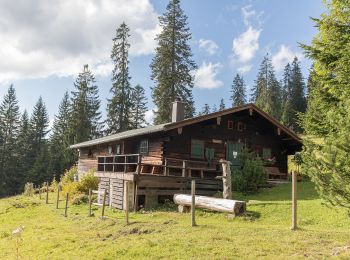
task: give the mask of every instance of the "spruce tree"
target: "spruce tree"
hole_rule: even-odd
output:
[[[107,110],[107,133],[111,134],[127,130],[133,128],[132,124],[130,120],[132,105],[130,101],[132,90],[130,83],[128,53],[130,46],[128,39],[130,36],[129,29],[125,23],[123,22],[116,31],[116,35],[113,39],[113,44],[111,58],[114,64],[112,75],[112,80],[113,84],[110,91],[112,94],[112,98],[108,99]]]
[[[185,110],[185,117],[188,118],[194,116],[194,103],[192,93],[192,89],[194,85],[194,75],[190,72],[198,68],[192,58],[191,50],[189,43],[191,36],[187,21],[187,17],[181,8],[179,0],[170,0],[165,13],[158,19],[163,30],[156,38],[158,45],[155,56],[152,61],[151,66],[152,73],[150,78],[155,81],[155,85],[152,89],[152,93],[153,101],[156,105],[158,109],[155,116],[155,124],[169,122],[171,118],[171,106],[172,102],[179,98],[186,103]]]
[[[246,102],[245,86],[243,78],[238,74],[237,73],[233,81],[232,86],[231,93],[232,91],[231,99],[232,103],[232,107],[239,106],[245,104]]]
[[[77,143],[89,140],[89,139],[96,138],[101,136],[101,125],[100,121],[101,119],[100,106],[100,102],[98,94],[98,86],[94,84],[96,83],[95,79],[91,71],[89,70],[88,65],[85,65],[83,70],[78,76],[74,84],[75,88],[71,93],[70,133],[72,134],[72,139],[73,143]]]
[[[209,105],[206,103],[205,103],[202,109],[199,113],[199,116],[206,115],[210,113],[211,113],[211,109]]]
[[[69,148],[72,143],[70,132],[70,104],[69,95],[66,91],[59,106],[58,114],[55,116],[51,132],[50,140],[49,144],[50,156],[50,168],[57,179],[63,174],[64,170],[68,169],[76,160],[75,154],[73,150]]]
[[[291,98],[292,92],[292,76],[291,67],[289,63],[288,62],[284,69],[283,80],[281,84],[282,88],[282,108],[281,121],[285,126],[289,127],[293,127],[293,114],[291,101],[292,97]]]
[[[144,88],[140,85],[136,85],[134,89],[132,90],[131,101],[132,105],[131,116],[131,125],[133,129],[138,129],[136,128],[144,127],[147,123],[146,124],[145,114],[147,110],[147,100],[145,96],[145,92]]]
[[[40,184],[44,182],[52,179],[52,175],[49,170],[48,163],[50,161],[49,154],[47,148],[47,140],[46,138],[49,131],[48,129],[49,121],[47,110],[45,105],[41,97],[40,97],[33,109],[33,112],[29,122],[29,134],[31,143],[30,144],[29,158],[32,163],[32,167],[26,180],[36,184]]]
[[[31,155],[31,144],[32,142],[30,134],[30,124],[28,114],[26,110],[25,110],[22,115],[20,120],[20,124],[18,137],[17,142],[19,148],[20,146],[20,153],[18,153],[18,162],[17,171],[21,178],[20,187],[24,187],[26,181],[29,180],[29,173],[32,167],[33,162],[32,161],[30,157]]]
[[[310,46],[302,45],[308,57],[314,61],[314,68],[311,79],[313,83],[309,91],[308,105],[306,113],[302,120],[306,135],[303,141],[304,147],[302,155],[304,166],[304,170],[311,178],[322,197],[332,205],[345,207],[350,211],[350,141],[350,88],[350,33],[349,29],[350,19],[350,5],[348,1],[334,0],[326,2],[327,11],[318,19],[314,19],[319,32],[314,38]]]
[[[252,101],[259,107],[267,113],[272,116],[279,120],[281,115],[281,92],[280,85],[276,78],[273,66],[270,59],[268,55],[266,55],[261,63],[257,78],[255,81],[255,84],[252,89]]]
[[[221,98],[219,106],[219,111],[224,110],[225,109],[225,105],[224,100],[225,99]]]
[[[11,85],[8,90],[4,97],[3,101],[0,106],[0,176],[0,196],[8,195],[19,190],[20,182],[21,182],[20,175],[16,170],[18,155],[21,150],[17,145],[17,140],[19,128],[20,123],[19,122],[20,113],[19,112],[18,100],[17,100],[14,87]]]

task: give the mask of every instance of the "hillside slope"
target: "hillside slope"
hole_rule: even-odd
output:
[[[197,211],[197,219],[198,227],[190,228],[190,215],[177,213],[173,208],[164,208],[143,213],[131,214],[131,224],[125,227],[123,212],[107,209],[107,219],[100,220],[101,209],[94,208],[95,217],[87,217],[87,205],[69,206],[67,219],[63,215],[63,200],[60,209],[56,209],[53,203],[47,205],[36,196],[30,197],[19,196],[0,200],[0,259],[16,259],[18,253],[21,259],[93,259],[168,258],[174,259],[203,258],[210,259],[247,258],[301,258],[305,257],[320,258],[335,257],[350,258],[350,219],[344,210],[335,210],[323,206],[310,183],[299,183],[299,231],[290,231],[291,206],[290,201],[290,183],[271,189],[266,189],[257,195],[246,197],[236,194],[239,198],[249,200],[248,215],[229,220],[225,214]],[[11,232],[21,226],[25,226],[20,239],[14,236]],[[54,201],[54,194],[50,194],[50,202]]]

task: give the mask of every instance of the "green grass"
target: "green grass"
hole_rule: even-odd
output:
[[[235,194],[236,198],[249,200],[247,215],[230,220],[225,214],[197,210],[198,227],[190,227],[190,215],[178,213],[165,208],[137,214],[132,213],[130,217],[131,222],[130,226],[124,226],[124,212],[107,209],[108,219],[100,220],[101,209],[94,209],[95,217],[87,217],[87,205],[70,206],[67,219],[63,215],[64,209],[56,210],[54,204],[45,205],[38,197],[31,198],[19,196],[0,200],[0,259],[16,259],[16,241],[11,232],[19,226],[24,226],[19,251],[21,258],[26,259],[125,259],[141,258],[164,259],[187,259],[194,258],[213,259],[252,258],[279,259],[308,257],[318,259],[333,257],[344,259],[350,259],[350,220],[345,211],[328,208],[322,204],[310,183],[299,183],[299,206],[298,210],[299,230],[290,231],[291,206],[290,199],[290,184],[285,184],[272,189],[266,189],[257,195],[247,196]],[[50,194],[50,201],[54,203],[54,194]],[[62,200],[61,207],[65,204]]]

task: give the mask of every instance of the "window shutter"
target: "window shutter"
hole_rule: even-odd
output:
[[[204,157],[204,142],[200,140],[191,139],[191,156],[192,158],[203,159]]]

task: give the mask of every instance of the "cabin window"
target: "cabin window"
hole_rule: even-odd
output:
[[[121,145],[119,144],[117,144],[115,148],[116,149],[115,152],[117,154],[121,154]]]
[[[263,155],[263,159],[266,159],[271,158],[271,149],[269,148],[263,148],[262,155]]]
[[[148,139],[145,139],[141,140],[139,148],[139,153],[142,154],[147,154],[148,152]]]
[[[228,129],[233,129],[234,127],[234,122],[232,120],[228,120]]]
[[[237,130],[241,132],[244,130],[244,124],[242,122],[238,122],[237,125]]]
[[[193,139],[191,141],[191,158],[202,159],[204,159],[204,141]]]

